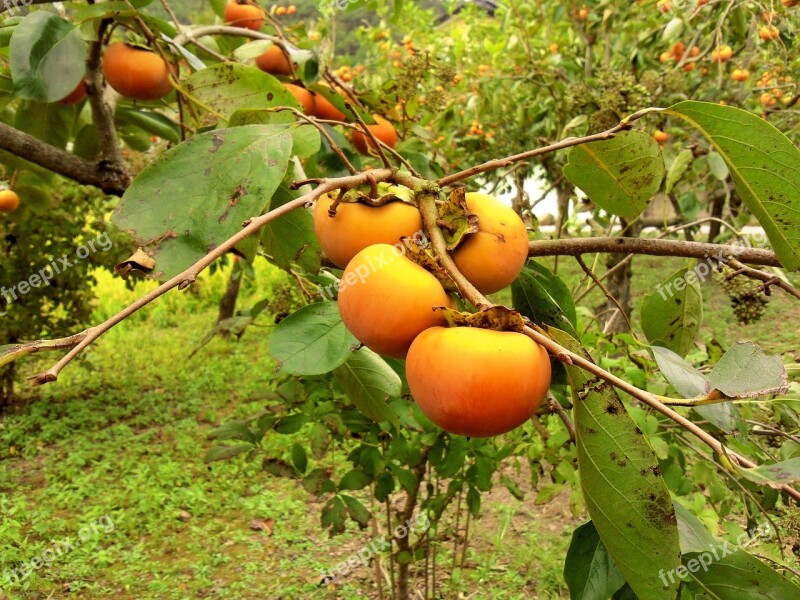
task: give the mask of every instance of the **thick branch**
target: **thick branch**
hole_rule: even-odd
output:
[[[0,122],[0,150],[6,150],[18,157],[22,158],[58,174],[71,179],[81,184],[95,186],[109,194],[122,195],[127,187],[129,181],[121,174],[107,169],[100,165],[86,160],[59,148],[50,145],[28,134]]]
[[[121,181],[124,181],[126,188],[130,183],[131,177],[122,155],[115,124],[113,110],[105,101],[104,96],[105,87],[101,71],[101,56],[106,31],[113,21],[105,18],[98,27],[97,39],[90,44],[86,65],[87,94],[92,110],[94,124],[97,132],[101,157],[108,170],[116,172]]]
[[[734,258],[744,263],[778,267],[782,266],[777,256],[770,250],[740,246],[672,240],[614,237],[615,238],[597,238],[546,240],[531,241],[529,256],[579,256],[583,254],[596,253],[641,254],[646,255],[684,257],[702,259],[716,257],[725,259]]]

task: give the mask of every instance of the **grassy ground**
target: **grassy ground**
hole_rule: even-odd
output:
[[[5,583],[4,570],[80,538],[81,528],[98,523],[79,545],[33,573],[22,585],[5,590],[10,598],[215,598],[372,598],[369,571],[357,569],[338,589],[319,588],[319,573],[371,541],[369,534],[352,529],[332,540],[318,530],[320,505],[292,481],[273,478],[240,460],[203,465],[207,432],[233,416],[248,416],[258,411],[272,384],[273,364],[266,353],[270,328],[251,328],[239,342],[216,339],[193,358],[187,357],[209,328],[224,281],[219,275],[202,280],[200,295],[172,294],[110,332],[85,356],[67,369],[57,383],[26,394],[28,401],[0,420],[0,584]],[[486,499],[483,517],[475,523],[460,587],[475,598],[559,598],[567,595],[560,577],[571,530],[583,519],[570,514],[564,497],[544,506],[534,505],[535,491],[530,489],[523,504],[498,489]],[[725,345],[740,339],[752,339],[771,351],[797,351],[799,305],[777,294],[767,313],[768,327],[736,325],[726,298],[712,285],[707,283],[705,336],[717,338]],[[679,266],[678,261],[637,257],[634,284],[638,297]],[[134,296],[109,278],[102,276],[96,318],[108,316]],[[242,307],[267,294],[280,276],[263,272],[258,286],[247,288]],[[581,275],[571,260],[562,259],[562,276],[573,285]],[[45,365],[48,356],[22,366],[26,375]],[[448,572],[453,557],[442,547],[443,569]],[[252,520],[267,521],[266,531],[251,528]],[[285,437],[267,440],[267,444],[286,444]],[[599,303],[601,296],[594,294],[587,304]]]

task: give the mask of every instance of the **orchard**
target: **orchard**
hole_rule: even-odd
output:
[[[71,2],[0,0],[0,598],[570,598],[583,600],[800,599],[800,100],[800,3],[735,1],[541,2],[261,2],[254,0],[122,0]]]

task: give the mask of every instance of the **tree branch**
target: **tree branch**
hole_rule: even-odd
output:
[[[492,160],[457,173],[441,178],[436,182],[440,187],[444,187],[479,174],[505,167],[532,157],[549,153],[574,146],[592,142],[608,140],[616,136],[619,132],[631,129],[633,122],[652,112],[658,112],[664,109],[649,108],[634,113],[615,126],[603,132],[583,137],[571,137],[547,146],[538,148],[505,158]]]
[[[61,371],[77,356],[103,334],[142,308],[174,288],[184,289],[194,282],[199,273],[242,241],[275,219],[312,202],[322,195],[337,189],[348,189],[367,183],[367,176],[383,181],[392,179],[395,173],[393,169],[375,169],[365,173],[333,179],[322,180],[316,189],[265,214],[248,220],[242,229],[191,266],[108,319],[101,324],[91,327],[80,333],[61,340],[54,340],[45,345],[42,341],[19,345],[16,349],[16,356],[23,356],[30,353],[27,349],[31,347],[37,349],[61,348],[73,345],[72,350],[51,368],[30,378],[36,386],[56,381]]]
[[[81,184],[94,186],[102,189],[105,193],[121,196],[130,182],[123,175],[100,164],[89,161],[54,146],[48,144],[28,134],[0,122],[0,150],[6,150],[18,157],[22,158],[60,175],[67,177]]]
[[[715,257],[730,259],[734,258],[745,263],[778,267],[782,266],[777,256],[770,250],[749,247],[674,240],[610,237],[604,238],[543,240],[532,241],[530,245],[529,256],[576,256],[593,253],[638,254],[657,256],[668,256],[704,259]]]

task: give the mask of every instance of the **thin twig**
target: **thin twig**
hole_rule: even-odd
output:
[[[633,327],[626,312],[619,302],[611,293],[606,286],[602,283],[591,269],[587,266],[582,257],[579,255],[574,257],[583,271],[587,274],[602,291],[609,302],[613,303],[616,307],[619,313],[624,319],[630,332],[633,332]],[[613,318],[612,316],[609,320],[609,324]]]

